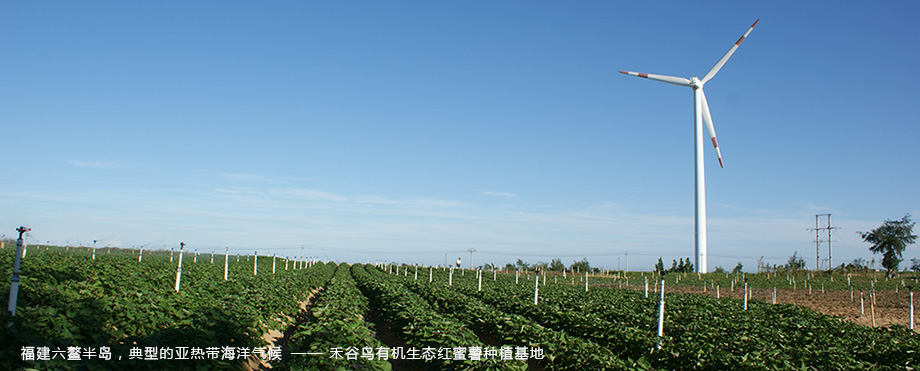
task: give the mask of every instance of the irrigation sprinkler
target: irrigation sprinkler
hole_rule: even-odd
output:
[[[257,274],[257,268],[258,256],[257,251],[255,251],[253,256],[254,266],[254,276],[258,275]]]
[[[178,262],[176,279],[175,286],[175,291],[178,293],[180,290],[181,275],[182,271],[182,266],[183,250],[185,245],[184,242],[180,242],[180,249]]]
[[[449,273],[449,286],[452,286],[452,279],[453,273],[453,269],[452,267]]]
[[[198,253],[198,249],[195,249],[195,255],[194,253],[193,263],[197,263]]]
[[[276,254],[273,253],[272,260],[272,274],[275,274],[276,266]]]
[[[93,240],[92,258],[92,260],[95,260],[96,256],[96,246],[97,240]]]
[[[431,267],[429,267],[429,283],[433,282],[432,281],[433,275],[433,268]]]
[[[585,292],[588,292],[588,273],[586,270],[585,275]]]
[[[229,247],[225,247],[225,258],[224,275],[224,279],[225,281],[228,280],[228,271],[229,251]]]
[[[210,264],[213,264],[214,260],[214,254],[213,249],[210,253]]]
[[[141,246],[139,250],[138,261],[138,262],[142,262],[143,252],[143,246]]]
[[[416,265],[414,269],[414,280],[417,280],[418,272],[418,266]]]
[[[481,270],[479,270],[478,273],[478,292],[481,292],[482,282],[482,277]]]
[[[15,230],[20,233],[17,241],[17,245],[14,260],[14,267],[11,279],[11,284],[9,297],[8,312],[11,316],[15,316],[16,312],[16,306],[20,279],[19,275],[20,271],[21,255],[23,251],[24,242],[23,239],[23,234],[31,230],[31,228],[26,228],[21,226]]]

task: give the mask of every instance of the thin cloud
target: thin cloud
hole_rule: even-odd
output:
[[[507,198],[512,198],[516,196],[516,194],[507,192],[497,192],[482,190],[484,191],[480,191],[481,194],[491,196]]]
[[[293,188],[287,188],[285,189],[270,189],[268,193],[274,196],[278,196],[321,201],[344,202],[351,200],[346,196],[334,193],[309,189]]]
[[[119,162],[105,161],[93,161],[71,160],[67,160],[66,163],[79,167],[89,168],[106,169],[116,168],[121,164]]]

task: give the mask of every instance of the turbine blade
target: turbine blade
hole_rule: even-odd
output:
[[[759,21],[759,18],[750,27],[722,57],[707,73],[700,81],[704,84],[716,75],[716,74],[737,49],[742,41],[748,36]]]
[[[720,166],[724,168],[721,154],[716,137],[708,104],[708,102],[706,99],[705,94],[700,88],[700,94],[702,101],[702,114],[704,122],[706,125],[711,138],[712,143],[716,152]]]
[[[690,86],[690,80],[685,78],[679,77],[675,77],[663,75],[649,74],[626,71],[618,71],[624,74],[665,82],[682,86]]]

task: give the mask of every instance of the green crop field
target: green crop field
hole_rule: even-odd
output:
[[[658,336],[659,299],[657,277],[640,271],[589,277],[586,291],[585,276],[461,270],[409,266],[317,263],[306,266],[264,256],[258,258],[229,256],[229,279],[224,281],[224,255],[184,254],[180,291],[175,291],[178,257],[162,251],[145,252],[140,262],[136,251],[98,249],[95,261],[87,249],[31,247],[21,266],[21,281],[16,316],[0,315],[1,369],[265,369],[420,370],[601,370],[605,369],[734,370],[904,370],[920,366],[920,336],[897,323],[887,327],[863,326],[801,306],[773,302],[765,293],[776,290],[817,296],[820,289],[841,293],[878,291],[905,296],[916,277],[887,281],[872,274],[834,275],[799,273],[795,275],[673,274],[665,277],[663,336]],[[9,278],[12,273],[13,250],[0,250],[0,272]],[[745,309],[741,293],[745,280],[753,291]],[[5,300],[9,295],[9,284],[0,293]]]

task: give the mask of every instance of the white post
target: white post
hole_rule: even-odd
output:
[[[429,283],[433,282],[432,281],[433,275],[432,271],[433,273],[433,268],[431,267],[429,267]]]
[[[860,311],[861,315],[864,315],[864,298],[862,290],[860,293]]]
[[[539,279],[539,275],[537,274],[535,274],[535,278],[534,297],[534,305],[537,305],[538,301],[538,295]]]
[[[659,309],[658,331],[657,333],[658,337],[657,342],[657,348],[661,350],[661,338],[663,335],[663,331],[664,311],[665,307],[664,294],[664,287],[665,281],[662,275],[661,282],[660,300]]]
[[[644,277],[645,285],[644,294],[645,298],[648,298],[648,278],[646,277]]]
[[[228,270],[229,252],[229,248],[227,247],[225,247],[225,259],[224,276],[224,280],[228,280]]]
[[[273,262],[272,267],[272,274],[275,274],[276,268],[276,254],[273,253],[272,262]]]
[[[772,298],[772,304],[776,305],[776,288],[774,285],[773,289]]]
[[[253,262],[254,260],[254,276],[257,275],[257,267],[258,257],[257,252],[256,250],[254,254],[253,258],[254,256]]]
[[[170,262],[173,262],[173,255],[174,249],[172,248],[170,248]]]
[[[516,269],[515,274],[516,284],[519,284],[519,271],[517,270]]]
[[[139,251],[138,262],[142,262],[143,250],[143,246],[141,246]]]
[[[588,292],[588,273],[586,270],[585,275],[585,292]]]
[[[286,256],[284,257],[285,267],[285,271],[289,270],[288,269],[289,262],[289,258]]]
[[[544,269],[542,273],[543,275],[543,284],[545,287],[546,281],[546,272]]]
[[[415,269],[415,280],[418,281],[418,267],[416,264]]]
[[[482,292],[481,291],[482,281],[482,277],[481,270],[479,271],[478,280],[478,291]]]
[[[497,279],[497,273],[495,269],[493,267],[493,281],[496,281]]]
[[[94,240],[92,254],[92,260],[95,260],[96,254],[96,240]]]
[[[194,253],[193,263],[197,263],[198,251],[198,249],[195,249],[195,255]]]
[[[453,268],[450,269],[449,278],[449,286],[452,286],[452,282]]]
[[[178,262],[176,279],[175,286],[175,291],[178,293],[180,289],[181,276],[182,268],[181,270],[182,263],[184,244],[185,246],[184,242],[180,242],[180,247],[179,258]]]
[[[743,306],[743,310],[747,310],[748,296],[748,286],[747,281],[745,278],[744,287],[744,292],[743,296],[744,296]]]
[[[716,285],[717,300],[718,299],[720,299],[720,285]]]
[[[210,254],[210,264],[213,264],[214,258],[214,254],[213,249]]]
[[[914,313],[913,296],[913,292],[911,288],[910,294],[910,298],[909,315],[910,316],[909,327],[912,331],[914,328]]]
[[[14,259],[14,266],[11,283],[8,306],[8,311],[11,316],[15,316],[19,285],[20,279],[19,275],[20,271],[21,255],[23,252],[24,241],[22,235],[26,232],[32,230],[29,228],[22,227],[15,229],[19,232],[19,236],[17,240],[17,246]]]

